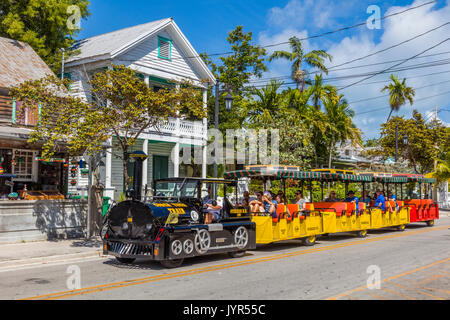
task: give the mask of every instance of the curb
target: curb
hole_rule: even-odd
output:
[[[28,267],[43,265],[48,264],[66,262],[72,260],[77,260],[81,258],[87,258],[104,257],[102,249],[96,249],[95,251],[76,253],[72,254],[56,255],[41,257],[13,260],[0,262],[0,271],[4,271],[2,270],[5,269]]]

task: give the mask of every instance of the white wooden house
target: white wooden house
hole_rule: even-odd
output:
[[[77,41],[73,47],[81,53],[70,58],[65,65],[65,74],[74,81],[71,90],[72,94],[87,99],[91,99],[87,77],[105,68],[110,68],[112,64],[122,64],[135,69],[137,73],[141,75],[147,84],[156,90],[160,87],[167,86],[169,81],[189,80],[203,90],[203,105],[206,109],[207,95],[207,85],[215,85],[215,78],[171,17],[160,20]],[[153,180],[157,178],[175,177],[188,174],[183,171],[179,163],[179,148],[188,145],[202,147],[203,155],[202,176],[206,177],[206,158],[207,120],[191,121],[180,119],[170,119],[168,123],[161,126],[160,130],[149,130],[143,133],[133,149],[142,150],[149,155],[148,160],[144,162],[143,183],[150,187]],[[121,160],[115,157],[113,153],[108,153],[104,161],[103,175],[107,196],[112,196],[117,199],[123,191],[123,172]],[[78,187],[86,182],[80,177]],[[175,156],[171,157],[172,151]]]

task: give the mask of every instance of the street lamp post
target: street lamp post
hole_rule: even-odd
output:
[[[219,114],[219,98],[221,90],[219,89],[220,85],[219,81],[217,81],[215,91],[215,147],[214,174],[214,178],[217,178],[217,173],[218,167],[217,169],[218,157],[217,153],[218,147],[218,136]],[[221,92],[227,91],[228,93],[226,97],[225,98],[225,106],[227,111],[231,111],[232,108],[233,98],[228,89]]]
[[[395,134],[395,163],[397,162],[398,158],[398,124],[396,121]]]

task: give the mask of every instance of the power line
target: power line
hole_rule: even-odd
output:
[[[389,94],[385,94],[387,95],[383,95],[375,97],[367,98],[359,100],[348,102],[350,104],[362,102],[366,101],[373,100],[389,96]],[[418,90],[425,88],[430,87],[441,84],[450,82],[450,80],[446,80],[441,82],[435,83],[428,85],[416,88],[413,89]]]
[[[450,40],[450,38],[448,38],[444,40],[433,46],[426,49],[415,55],[411,57],[406,59],[403,61],[385,69],[379,72],[362,79],[350,84],[340,88],[338,89],[342,90],[348,88],[356,84],[364,81],[373,77],[377,75],[388,71],[394,68],[395,67],[400,65],[424,53],[433,49],[446,42]]]
[[[404,60],[402,59],[397,59],[395,60],[386,61],[375,63],[369,64],[343,68],[332,70],[330,70],[330,72],[334,72],[344,70],[363,68],[371,66],[379,65],[396,62]],[[280,80],[290,78],[292,77],[287,75],[287,76],[272,77],[266,78],[262,78],[249,81],[251,83],[267,82],[269,80]],[[424,55],[419,57],[413,58],[416,59],[420,59],[424,58],[438,55],[449,54],[450,52],[450,51],[445,51],[447,52],[442,52],[434,54]]]
[[[352,63],[353,62],[361,60],[389,50],[393,48],[397,47],[405,43],[409,42],[425,35],[441,28],[450,24],[450,21],[447,22],[439,26],[429,30],[425,32],[408,39],[403,41],[399,43],[383,49],[375,52],[368,55],[351,60],[334,66],[327,68],[329,69],[333,69],[337,67]]]
[[[385,73],[399,72],[417,69],[432,67],[450,64],[450,59],[443,59],[441,60],[433,61],[425,63],[410,65],[395,69],[392,66],[386,70],[366,72],[365,73],[345,75],[346,76],[331,77],[323,79],[324,82],[327,83],[349,79],[365,77],[369,76],[373,76]],[[266,86],[266,84],[258,84],[260,85],[247,86],[248,88],[252,87],[257,88]],[[283,83],[281,86],[296,84],[296,82],[291,82]],[[381,83],[389,82],[384,80],[382,81],[368,83],[366,84]],[[438,72],[434,74],[449,72],[449,71],[445,71],[443,72]],[[409,78],[414,78],[413,76]],[[311,81],[313,83],[315,82]]]
[[[366,21],[350,26],[344,27],[330,31],[298,39],[301,41],[318,38],[336,33],[347,30],[353,29],[362,26],[366,25],[368,23]],[[409,8],[383,17],[378,19],[373,19],[376,21],[380,21],[402,14],[409,11],[414,10],[433,3],[437,3],[437,0],[433,0],[414,7]],[[287,41],[261,46],[261,48],[268,48],[282,45],[290,43],[288,41]],[[222,56],[229,55],[234,53],[233,51],[224,52],[209,54],[208,57],[217,56]],[[193,55],[195,56],[178,57],[181,58],[199,58],[201,55]],[[172,59],[176,59],[175,57]]]
[[[417,98],[414,102],[422,101],[428,99],[433,98],[435,97],[444,95],[450,93],[450,91],[446,91],[441,93],[429,96],[418,99]],[[380,108],[368,110],[363,112],[355,113],[355,116],[358,115],[369,113],[381,110],[389,109],[391,107],[382,107],[384,108]]]

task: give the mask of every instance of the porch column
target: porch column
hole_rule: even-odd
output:
[[[207,126],[207,118],[203,118],[203,136],[202,157],[202,178],[206,178],[207,170],[207,143],[208,139],[207,134],[208,127]],[[207,108],[207,90],[209,89],[205,88],[207,89],[203,89],[203,107],[205,111]]]
[[[172,153],[173,151],[173,161],[174,169],[173,173],[174,177],[179,177],[179,157],[180,145],[178,141],[173,148]]]
[[[105,182],[106,196],[113,198],[114,196],[114,191],[110,191],[112,190],[111,180],[112,174],[112,155],[113,149],[111,148],[106,151],[105,162]],[[109,138],[107,143],[109,144],[107,145],[112,145],[112,138]]]
[[[145,187],[148,183],[147,178],[148,180],[148,158],[142,162],[142,188],[143,192],[145,192]],[[148,143],[149,145],[148,139],[144,139],[143,144],[143,150],[142,150],[148,157]],[[144,193],[144,198],[146,196]]]

